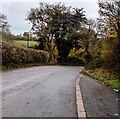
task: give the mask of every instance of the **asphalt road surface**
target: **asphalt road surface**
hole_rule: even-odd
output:
[[[118,101],[118,92],[116,92],[112,89],[111,88],[99,83],[98,81],[93,79],[94,78],[88,77],[90,76],[83,75],[80,81],[80,85],[83,101],[87,117],[107,117],[107,119],[112,119],[114,117],[118,117],[119,112]]]
[[[75,92],[75,83],[80,71],[82,70],[82,67],[78,66],[40,66],[36,67],[22,69],[11,71],[3,72],[2,75],[2,116],[5,117],[77,117]]]

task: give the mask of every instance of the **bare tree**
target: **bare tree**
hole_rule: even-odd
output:
[[[118,41],[120,45],[120,0],[108,0],[110,1],[106,0],[99,0],[98,5],[99,3],[99,9],[100,7],[99,11],[100,15],[104,18],[102,19],[105,19],[107,27],[107,29],[106,29],[109,35],[111,31],[114,30],[116,32]]]
[[[6,15],[5,15],[1,13],[0,14],[0,28],[2,29],[0,29],[2,33],[10,34],[10,28],[9,30],[10,26],[9,24],[8,24]]]

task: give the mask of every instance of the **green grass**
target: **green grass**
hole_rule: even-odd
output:
[[[114,88],[120,90],[120,82],[117,81],[119,80],[105,80],[106,83],[110,85]]]
[[[23,40],[14,40],[13,44],[14,43],[16,45],[26,46],[27,48],[27,41]],[[35,47],[33,46],[38,45],[38,42],[34,41],[29,41],[29,47]]]
[[[120,90],[120,82],[117,80],[120,80],[115,78],[105,77],[101,72],[101,74],[97,72],[94,72],[92,76],[96,78],[96,79],[104,82],[104,83],[109,85],[113,88]]]
[[[120,80],[119,82],[120,78],[119,80],[118,77],[114,75],[108,71],[107,71],[103,69],[97,69],[99,70],[87,71],[86,73],[96,79],[110,86],[114,89],[116,89],[120,90]]]

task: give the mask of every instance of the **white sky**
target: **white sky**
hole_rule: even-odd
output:
[[[0,3],[0,13],[2,13],[6,15],[7,17],[8,22],[11,26],[11,30],[12,34],[18,34],[22,33],[22,35],[25,31],[27,32],[29,31],[31,27],[29,23],[24,19],[26,19],[26,15],[28,11],[30,11],[31,8],[35,8],[39,6],[39,2],[55,3],[60,2],[64,3],[66,6],[70,6],[79,8],[83,7],[86,12],[85,13],[87,18],[97,18],[99,16],[98,13],[98,7],[97,0],[70,0],[72,1],[68,0],[1,0]]]

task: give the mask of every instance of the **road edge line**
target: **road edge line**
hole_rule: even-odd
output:
[[[81,92],[80,87],[80,80],[82,76],[82,74],[80,75],[79,76],[76,81],[76,100],[77,110],[78,118],[83,117],[84,117],[84,119],[86,118],[86,114],[84,106]]]

